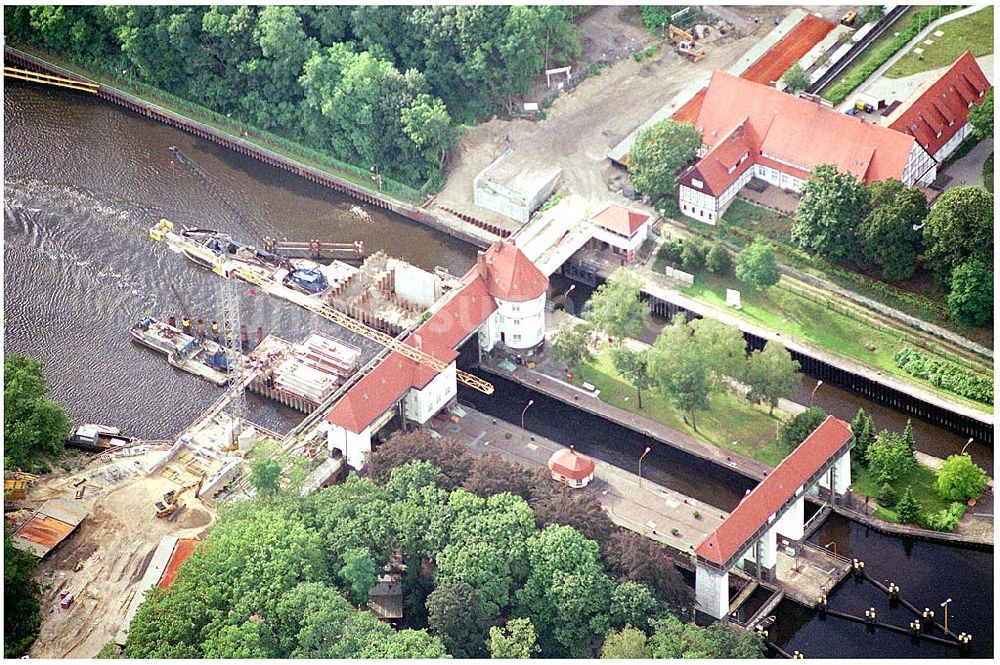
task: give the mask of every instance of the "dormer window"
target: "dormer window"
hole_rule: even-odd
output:
[[[942,132],[941,131],[937,131],[936,134],[936,138],[940,138],[942,136]]]

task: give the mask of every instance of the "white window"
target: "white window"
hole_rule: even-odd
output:
[[[511,308],[513,310],[511,311],[517,312],[521,309],[520,308],[519,304],[513,304]]]
[[[699,189],[703,188],[704,184],[701,180],[692,178],[692,185],[697,188]]]
[[[514,334],[513,337],[514,341],[516,341],[516,342],[521,340],[521,335],[518,334]]]

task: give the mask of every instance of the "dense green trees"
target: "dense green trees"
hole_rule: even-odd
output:
[[[650,350],[649,361],[650,372],[663,392],[677,408],[690,414],[692,426],[697,431],[696,411],[709,408],[709,394],[713,386],[712,378],[708,367],[706,353],[694,339],[693,329],[686,324],[683,316],[677,316],[671,326],[665,327]]]
[[[879,484],[892,483],[900,477],[907,474],[916,464],[913,454],[906,442],[900,434],[883,430],[868,447],[865,455],[870,472]]]
[[[940,284],[947,285],[951,280],[952,272],[963,263],[971,259],[978,260],[984,267],[993,268],[993,221],[994,199],[993,195],[978,187],[967,186],[950,189],[940,196],[934,208],[928,213],[923,231],[925,253],[929,267],[935,274]]]
[[[256,127],[299,141],[366,169],[374,164],[386,175],[416,186],[439,183],[442,167],[455,140],[454,117],[466,124],[502,108],[510,112],[517,97],[528,92],[543,68],[567,64],[580,54],[579,38],[572,22],[574,8],[545,6],[422,6],[348,6],[121,6],[5,7],[5,30],[11,43],[42,47],[81,64],[148,84]]]
[[[38,584],[34,581],[33,576],[38,560],[28,552],[14,548],[9,527],[5,523],[4,533],[4,658],[17,658],[25,654],[33,642],[41,624],[39,600],[41,590]]]
[[[693,158],[701,144],[701,135],[691,124],[665,119],[639,132],[629,152],[628,159],[628,168],[630,179],[637,190],[654,199],[666,196],[672,196],[676,185],[676,179],[681,168]]]
[[[871,443],[875,440],[876,434],[872,417],[863,410],[865,409],[859,409],[851,424],[851,430],[855,437],[855,445],[853,449],[854,458],[858,460],[862,465],[867,466],[867,450]]]
[[[46,399],[48,385],[43,375],[41,361],[18,354],[8,354],[4,359],[4,468],[10,470],[16,469],[31,470],[45,457],[61,454],[64,449],[64,441],[71,428],[71,423],[63,409],[53,401]]]
[[[514,618],[507,622],[505,626],[492,626],[489,631],[488,650],[492,658],[501,659],[527,659],[535,657],[541,651],[537,644],[537,635],[531,620],[527,618]]]
[[[806,251],[834,261],[853,261],[858,257],[859,249],[856,234],[857,221],[865,216],[869,208],[869,194],[865,187],[854,174],[838,171],[834,165],[826,164],[815,168],[802,188],[802,195],[796,210],[796,218],[792,231],[792,240]]]
[[[927,213],[926,197],[919,189],[905,187],[898,179],[872,182],[868,188],[872,208],[857,231],[862,247],[862,264],[868,267],[878,267],[885,279],[894,280],[909,278],[916,268],[917,255],[921,246],[921,231],[914,229],[922,224]]]
[[[724,247],[722,242],[717,240],[711,247],[706,257],[706,266],[709,271],[716,274],[721,275],[727,274],[732,267],[732,262],[728,252]]]
[[[623,346],[615,346],[611,352],[612,362],[615,368],[637,391],[638,408],[642,410],[642,391],[650,388],[653,384],[653,378],[649,372],[648,361],[648,351],[633,351]]]
[[[631,626],[626,626],[619,630],[613,630],[606,635],[600,656],[604,659],[652,659],[652,651],[649,646],[646,633]]]

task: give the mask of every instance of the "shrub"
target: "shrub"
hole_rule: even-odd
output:
[[[723,246],[722,241],[716,241],[712,246],[707,255],[706,260],[706,265],[708,270],[713,273],[721,275],[728,273],[731,268],[731,260],[727,251]]]
[[[936,481],[937,491],[943,499],[954,501],[964,501],[979,497],[987,487],[988,477],[984,470],[973,462],[971,456],[966,453],[959,455],[950,455],[943,464]]]
[[[674,266],[680,266],[682,262],[683,245],[676,241],[672,241],[661,246],[658,255],[668,264]]]
[[[908,374],[928,380],[931,384],[962,396],[987,404],[993,404],[993,393],[994,387],[992,378],[978,376],[950,362],[930,358],[909,347],[905,347],[894,355],[894,363]]]
[[[698,272],[705,268],[706,252],[700,240],[688,240],[684,245],[681,256],[682,265],[684,269],[690,272]]]
[[[950,532],[954,530],[958,522],[965,512],[965,507],[962,503],[954,502],[947,508],[928,514],[924,518],[924,526],[935,531],[946,532]]]
[[[884,483],[879,490],[877,497],[880,504],[884,506],[889,507],[896,505],[898,498],[898,494],[889,483]]]

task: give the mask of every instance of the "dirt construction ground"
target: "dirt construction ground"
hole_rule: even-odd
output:
[[[158,475],[147,477],[144,472],[163,452],[150,452],[145,455],[116,460],[113,464],[88,466],[73,473],[44,478],[28,491],[27,501],[22,502],[20,519],[52,497],[73,500],[78,489],[73,484],[86,476],[86,495],[79,502],[88,508],[89,514],[75,531],[40,563],[36,577],[42,588],[41,604],[42,626],[29,655],[33,658],[91,658],[108,642],[115,638],[147,564],[160,540],[165,535],[191,539],[206,531],[214,520],[214,513],[188,494],[183,501],[185,505],[172,519],[155,519],[153,504],[168,490],[177,489],[178,485]],[[60,589],[69,589],[75,601],[66,609],[60,608]],[[119,472],[107,473],[113,465]]]
[[[447,184],[437,197],[436,203],[472,214],[481,219],[516,229],[517,223],[473,205],[473,178],[510,146],[519,165],[556,165],[564,169],[559,188],[598,199],[620,188],[625,174],[611,165],[607,158],[608,151],[679,93],[701,79],[707,79],[713,69],[728,69],[794,7],[726,7],[727,17],[738,29],[706,46],[707,56],[695,64],[681,58],[666,44],[651,57],[637,63],[631,54],[657,41],[637,20],[635,7],[607,6],[596,9],[580,21],[585,63],[609,51],[618,59],[598,75],[580,83],[574,90],[556,98],[543,121],[493,119],[469,130],[464,136],[450,166]],[[833,15],[839,8],[806,7],[807,11]]]

